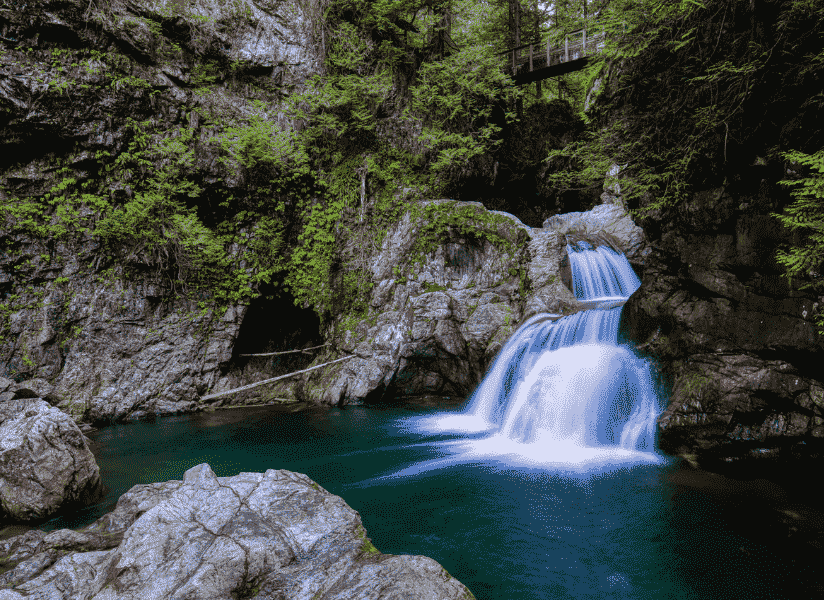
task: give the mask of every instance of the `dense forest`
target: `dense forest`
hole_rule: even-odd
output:
[[[799,285],[816,285],[824,250],[822,198],[822,36],[824,5],[814,0],[567,1],[563,2],[444,0],[301,0],[321,68],[302,86],[287,90],[260,76],[252,86],[240,76],[255,76],[200,47],[183,2],[165,2],[162,21],[148,24],[181,40],[155,51],[185,66],[196,94],[185,110],[204,132],[195,140],[190,129],[167,130],[151,111],[152,87],[122,56],[65,40],[27,50],[30,56],[47,51],[52,68],[43,83],[69,96],[77,73],[107,68],[106,85],[146,97],[144,113],[126,115],[124,142],[115,154],[103,148],[87,156],[80,167],[61,161],[74,141],[53,140],[48,157],[49,189],[35,190],[9,184],[42,133],[16,123],[10,106],[3,107],[6,184],[1,208],[7,229],[59,241],[86,232],[109,251],[111,259],[134,270],[163,273],[177,293],[207,295],[220,305],[283,293],[322,316],[362,310],[363,288],[369,286],[360,249],[380,247],[386,227],[419,198],[449,197],[483,202],[488,208],[509,210],[534,227],[552,213],[591,207],[612,167],[619,164],[625,198],[636,216],[677,210],[693,191],[722,182],[752,163],[783,165],[784,185],[795,189],[795,202],[776,216],[795,233],[795,244],[781,251],[779,259]],[[555,38],[584,27],[605,34],[602,52],[583,70],[523,86],[514,86],[505,69],[507,47]],[[198,162],[205,152],[218,156],[226,181],[205,176]],[[248,102],[243,108],[215,100],[233,85],[243,86]],[[114,4],[99,0],[87,6],[99,23],[115,18]],[[242,255],[228,253],[243,227],[256,234]],[[237,2],[236,20],[250,19]],[[231,23],[221,29],[231,39]]]

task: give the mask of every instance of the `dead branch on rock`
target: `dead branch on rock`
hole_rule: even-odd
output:
[[[241,387],[201,397],[200,400],[208,400],[236,392],[242,391],[286,378],[324,367],[356,356],[354,354],[319,365],[284,375],[251,384]]]

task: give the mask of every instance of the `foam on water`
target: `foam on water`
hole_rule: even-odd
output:
[[[606,247],[594,248],[584,241],[568,248],[576,297],[597,307],[558,319],[556,315],[540,314],[532,317],[507,341],[463,412],[405,419],[400,424],[402,428],[430,434],[455,433],[456,439],[434,443],[445,456],[408,467],[392,477],[415,474],[461,462],[495,462],[517,467],[544,468],[578,471],[592,471],[622,464],[660,461],[654,449],[657,416],[660,410],[649,362],[617,342],[620,315],[623,303],[641,284],[624,256]]]

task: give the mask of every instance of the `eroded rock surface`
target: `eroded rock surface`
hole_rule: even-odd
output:
[[[556,231],[561,235],[569,238],[587,236],[597,239],[601,237],[626,255],[627,259],[632,262],[638,262],[650,252],[646,245],[643,229],[634,223],[624,208],[620,203],[611,202],[596,206],[591,211],[566,213],[552,216],[543,223],[543,228],[552,231]]]
[[[435,600],[473,598],[468,589],[448,574],[435,560],[421,556],[382,555],[371,543],[357,513],[340,498],[325,491],[305,475],[282,470],[240,474],[233,477],[216,477],[206,463],[187,470],[183,480],[135,486],[119,499],[116,509],[81,531],[31,532],[0,542],[0,558],[9,570],[0,576],[0,599],[47,598],[58,600],[157,600],[174,597],[209,600],[217,598],[363,599],[396,598]]]
[[[130,282],[115,277],[101,278],[91,269],[82,269],[76,257],[61,268],[43,264],[32,272],[32,278],[44,282],[46,294],[11,314],[9,335],[2,351],[8,359],[5,372],[20,382],[7,387],[19,397],[42,397],[68,414],[77,422],[113,421],[197,410],[197,400],[218,378],[221,365],[228,361],[246,306],[229,307],[223,315],[215,315],[212,310],[203,313],[190,301],[161,302],[159,287],[143,281]],[[0,267],[10,264],[14,257],[0,258]],[[42,244],[28,241],[32,254]],[[59,282],[58,277],[71,278],[71,285]]]
[[[789,288],[774,253],[787,234],[770,214],[780,190],[767,187],[765,173],[752,175],[758,187],[746,181],[696,193],[690,202],[669,213],[654,213],[645,220],[644,230],[652,233],[652,251],[646,262],[642,286],[627,302],[622,318],[629,336],[660,358],[662,370],[672,375],[673,385],[669,405],[659,421],[661,447],[666,450],[722,463],[750,457],[783,456],[792,460],[798,451],[815,454],[824,435],[824,395],[821,377],[824,354],[824,337],[818,334],[813,319],[824,299]]]
[[[0,60],[0,110],[3,114],[0,205],[20,199],[48,197],[55,186],[96,184],[109,161],[132,151],[136,123],[153,137],[147,147],[156,147],[176,136],[190,135],[191,163],[186,170],[214,194],[243,187],[243,172],[219,162],[220,144],[214,141],[222,124],[247,119],[258,99],[276,105],[280,96],[302,88],[307,78],[318,71],[322,53],[314,42],[309,4],[292,1],[145,0],[100,2],[44,0],[12,3],[0,8],[3,50]],[[220,365],[226,365],[246,307],[241,305],[203,313],[196,304],[210,296],[181,299],[173,281],[149,270],[136,278],[125,280],[123,264],[142,261],[123,255],[119,262],[88,233],[101,216],[84,204],[78,208],[78,225],[70,236],[45,238],[16,230],[13,218],[0,209],[0,304],[0,376],[18,382],[39,378],[53,386],[53,396],[40,395],[79,421],[121,420],[195,410],[195,400],[217,381]],[[108,182],[100,194],[120,203],[135,196],[130,174]],[[230,252],[242,269],[240,254],[253,235],[243,226]],[[287,131],[292,123],[275,115],[278,126]]]
[[[8,399],[0,403],[0,521],[24,521],[41,520],[68,506],[88,504],[95,501],[101,490],[101,483],[99,469],[89,448],[85,437],[70,417],[40,398]]]

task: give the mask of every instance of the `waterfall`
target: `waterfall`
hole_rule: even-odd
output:
[[[596,463],[657,460],[654,450],[656,419],[660,410],[652,377],[651,365],[627,347],[618,344],[619,319],[624,302],[640,286],[640,282],[623,254],[605,246],[595,247],[585,241],[567,245],[575,296],[592,308],[567,316],[539,314],[530,318],[511,337],[501,350],[463,412],[407,419],[405,427],[430,433],[459,433],[462,438],[440,445],[444,448],[472,459],[495,457],[509,464],[552,465],[588,470]],[[442,459],[411,469],[417,471],[451,462]]]
[[[595,248],[587,242],[581,241],[576,244],[567,244],[567,250],[573,273],[573,290],[577,298],[590,301],[619,300],[626,300],[640,285],[640,281],[623,255],[605,246]]]

